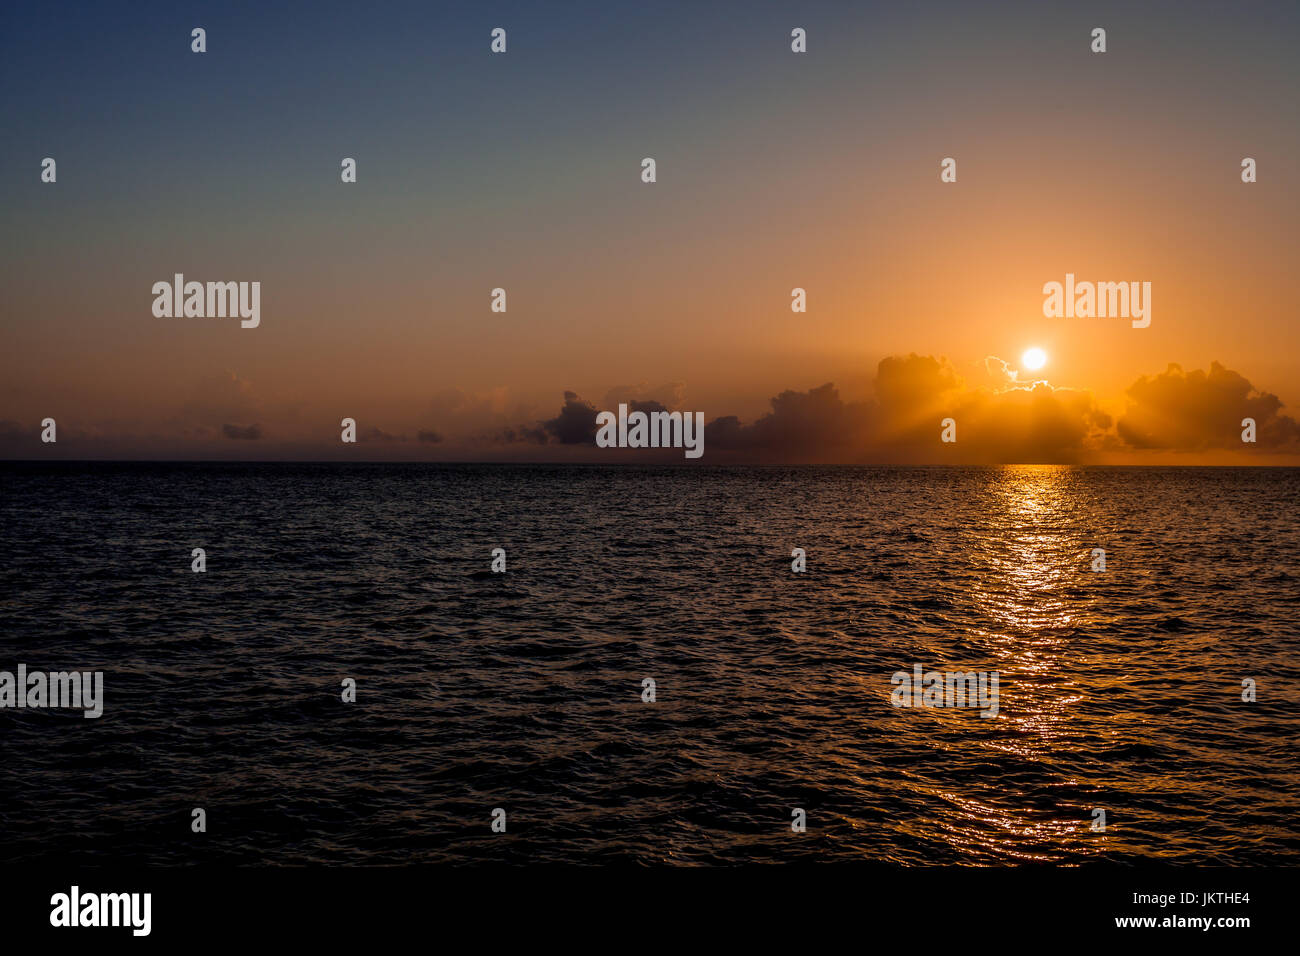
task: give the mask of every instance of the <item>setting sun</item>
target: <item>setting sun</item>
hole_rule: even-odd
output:
[[[1048,359],[1046,352],[1040,348],[1035,347],[1027,349],[1023,354],[1021,361],[1023,367],[1028,370],[1035,371],[1044,367]]]

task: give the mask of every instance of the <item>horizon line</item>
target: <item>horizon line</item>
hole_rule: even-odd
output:
[[[453,459],[428,461],[371,459],[346,460],[336,459],[193,459],[171,458],[86,458],[14,459],[0,458],[0,465],[155,464],[200,465],[394,465],[417,466],[465,465],[512,467],[547,465],[590,468],[629,467],[716,468],[720,467],[773,468],[917,468],[940,469],[969,468],[1044,467],[1129,469],[1134,468],[1223,468],[1252,469],[1300,469],[1300,464],[1232,464],[1226,463],[1204,464],[1168,463],[1126,464],[1073,462],[924,463],[892,462],[689,462],[680,460],[656,462],[605,462],[538,460],[481,460]]]

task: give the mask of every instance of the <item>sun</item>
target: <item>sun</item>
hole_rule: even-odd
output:
[[[1031,371],[1036,371],[1044,367],[1048,360],[1047,353],[1042,349],[1037,347],[1033,347],[1026,350],[1021,357],[1021,363],[1024,368]]]

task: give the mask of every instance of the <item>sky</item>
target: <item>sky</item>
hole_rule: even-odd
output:
[[[618,406],[702,412],[708,424],[702,461],[818,461],[1300,464],[1300,269],[1296,269],[1300,7],[1293,3],[565,3],[66,4],[5,5],[0,14],[0,179],[0,458],[624,461],[682,455],[594,447],[594,414]],[[155,316],[153,286],[181,272],[187,280],[260,282],[260,325],[224,318]],[[1117,317],[1044,317],[1044,285],[1072,273],[1081,281],[1151,282],[1150,327]],[[1049,355],[1037,373],[1020,367],[1030,346]],[[339,441],[343,417],[357,421],[358,444]],[[493,27],[507,30],[506,53],[489,51]],[[807,53],[790,51],[792,28],[807,30]],[[1241,182],[1242,158],[1257,160],[1257,182]],[[1256,443],[1241,442],[1244,416],[1257,419]],[[44,418],[57,420],[57,443],[40,441]],[[207,52],[191,52],[192,28],[206,30]],[[356,159],[356,183],[340,181],[343,158]],[[807,312],[791,312],[793,288],[806,289]],[[1106,53],[1091,52],[1093,28],[1106,29]],[[956,182],[940,181],[943,158],[956,159]],[[656,182],[642,182],[642,158],[656,159]],[[492,289],[506,289],[506,312],[491,311]],[[43,158],[56,159],[56,182],[42,182]],[[956,442],[940,442],[945,417],[956,421]]]

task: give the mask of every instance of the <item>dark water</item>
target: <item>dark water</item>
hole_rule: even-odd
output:
[[[0,669],[104,669],[105,716],[93,721],[67,711],[0,709],[0,861],[70,856],[139,863],[225,862],[658,861],[888,860],[914,864],[1163,860],[1207,864],[1299,863],[1300,471],[1292,469],[812,468],[779,469],[212,465],[5,466],[0,464]],[[1000,672],[1000,713],[891,707],[890,674],[913,666]],[[507,573],[488,574],[491,548],[507,549]],[[208,833],[190,832],[191,808],[207,809]],[[791,548],[807,549],[808,572],[791,573]],[[207,573],[190,572],[193,547],[207,549]],[[794,807],[808,811],[808,833],[790,832]],[[340,701],[343,678],[357,679],[358,702]],[[507,810],[507,833],[491,833],[490,812]],[[1107,571],[1090,571],[1092,548],[1106,548]],[[657,681],[657,702],[641,702],[642,678]],[[1258,701],[1241,701],[1242,679],[1257,680]],[[1106,809],[1107,831],[1091,831],[1094,807]]]

